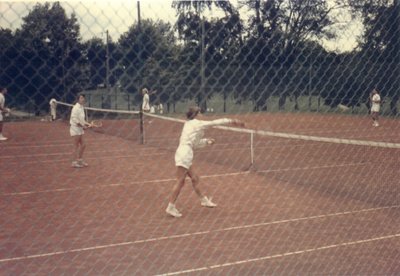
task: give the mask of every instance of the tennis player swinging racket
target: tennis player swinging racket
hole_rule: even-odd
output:
[[[199,188],[199,184],[200,178],[195,171],[192,165],[194,154],[194,149],[202,147],[206,145],[211,145],[216,141],[213,139],[203,138],[205,129],[214,126],[231,124],[229,125],[244,127],[244,123],[238,120],[224,118],[211,121],[207,121],[201,120],[203,116],[200,111],[200,107],[190,107],[186,115],[188,120],[184,125],[181,135],[179,145],[176,151],[175,158],[175,162],[177,169],[177,181],[173,188],[170,198],[166,213],[174,217],[181,217],[182,215],[176,208],[175,203],[183,186],[184,186],[186,176],[190,176],[192,183],[192,187],[200,199],[202,206],[211,208],[218,206],[210,200],[212,199],[203,195]]]

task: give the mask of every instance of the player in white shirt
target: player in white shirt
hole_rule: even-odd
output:
[[[371,115],[373,122],[373,126],[378,127],[379,125],[378,121],[379,117],[380,108],[381,104],[381,98],[378,91],[375,88],[372,92],[371,97],[371,103],[372,101],[371,108]]]
[[[78,97],[77,103],[73,107],[71,112],[70,123],[70,134],[73,139],[74,149],[73,156],[72,167],[77,168],[81,168],[89,165],[82,159],[84,151],[86,146],[83,138],[84,130],[92,125],[86,121],[84,108],[85,102],[85,96],[81,93]]]
[[[56,119],[56,115],[57,101],[53,98],[52,98],[49,103],[50,107],[50,111],[51,121],[55,121]]]
[[[0,90],[0,141],[5,141],[9,138],[4,137],[2,133],[3,128],[3,124],[4,116],[5,115],[10,112],[10,109],[6,108],[5,105],[5,94],[8,92],[6,88],[1,87]]]
[[[157,106],[157,110],[159,114],[163,114],[163,104],[160,102],[158,102]]]
[[[153,91],[149,92],[147,88],[143,88],[142,91],[143,98],[142,107],[142,111],[145,112],[150,112],[151,108],[150,103],[150,95],[156,93],[156,91]]]
[[[239,126],[243,127],[245,124],[238,120],[224,118],[211,121],[207,121],[201,120],[203,116],[200,111],[200,107],[190,107],[186,115],[188,120],[184,125],[180,138],[180,142],[175,154],[175,162],[177,169],[177,182],[174,186],[173,189],[166,212],[173,217],[181,217],[182,215],[175,206],[175,203],[183,186],[184,186],[186,175],[191,178],[193,189],[199,197],[201,201],[201,205],[207,207],[214,207],[217,205],[211,201],[211,199],[203,195],[198,186],[200,178],[195,172],[192,165],[194,154],[194,149],[202,147],[206,145],[212,145],[216,140],[208,138],[203,138],[205,129],[213,126],[230,124],[235,126]]]

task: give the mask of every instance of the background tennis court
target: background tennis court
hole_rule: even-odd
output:
[[[398,161],[399,149],[348,145],[266,137],[255,139],[255,169],[245,171],[250,159],[248,135],[213,129],[206,133],[218,139],[213,147],[201,150],[196,157],[196,167],[202,178],[202,186],[219,205],[216,209],[208,209],[201,207],[188,182],[177,203],[184,215],[180,220],[168,217],[164,211],[174,180],[173,156],[179,134],[171,124],[156,118],[145,118],[146,144],[98,132],[88,131],[84,134],[88,144],[86,159],[91,165],[83,170],[69,167],[72,147],[66,123],[59,121],[50,123],[36,121],[9,123],[6,128],[14,137],[6,144],[2,144],[0,160],[3,182],[1,189],[2,244],[0,254],[0,268],[8,275],[29,273],[36,274],[84,274],[91,275],[120,274],[151,275],[171,273],[218,274],[262,273],[267,274],[396,274],[400,269],[398,262],[399,233]],[[278,132],[383,142],[399,143],[399,131],[396,120],[384,120],[382,128],[371,130],[368,117],[286,114],[259,114],[243,116],[249,127],[256,123]],[[124,122],[124,127],[135,127],[136,120]],[[292,128],[287,128],[285,122],[291,122]]]

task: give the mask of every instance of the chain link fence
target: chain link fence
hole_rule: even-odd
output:
[[[304,1],[239,1],[235,3],[219,1],[181,1],[168,3],[144,2],[140,18],[140,3],[131,2],[115,6],[106,3],[96,4],[77,2],[68,4],[60,2],[46,3],[3,2],[2,11],[1,85],[10,88],[9,103],[14,106],[40,113],[46,112],[50,98],[71,102],[79,91],[97,95],[101,89],[103,101],[100,106],[124,109],[140,106],[142,87],[149,87],[160,92],[153,100],[172,105],[188,100],[194,100],[206,110],[207,103],[218,110],[229,112],[231,104],[249,102],[253,107],[244,111],[335,111],[338,104],[344,104],[357,113],[368,113],[369,95],[373,88],[377,88],[385,99],[382,114],[396,116],[398,111],[398,51],[397,6],[392,3],[385,5],[379,1],[368,10],[358,1],[320,1],[314,6]],[[220,97],[226,106],[220,107]],[[91,5],[98,7],[92,11]],[[92,105],[98,105],[97,99]]]
[[[0,5],[0,86],[8,89],[5,99],[7,106],[27,114],[31,121],[49,114],[49,102],[53,98],[60,102],[72,104],[80,93],[85,94],[87,106],[92,108],[134,111],[141,110],[143,87],[157,92],[149,96],[151,105],[164,105],[164,115],[171,117],[183,115],[189,105],[197,105],[212,118],[224,114],[250,119],[260,114],[271,116],[282,114],[297,115],[340,115],[338,122],[370,115],[372,89],[378,89],[382,100],[380,113],[396,127],[399,110],[400,84],[400,4],[398,0],[314,0],[155,1],[92,1],[26,2],[2,1]],[[257,236],[235,236],[240,248],[231,245],[234,251],[222,250],[227,257],[206,257],[224,244],[216,237],[212,237],[214,246],[205,244],[207,253],[193,247],[196,254],[191,255],[192,244],[183,245],[184,254],[170,244],[171,254],[184,260],[182,267],[166,255],[157,255],[159,248],[146,249],[152,238],[134,239],[124,223],[124,239],[99,237],[101,245],[89,242],[83,246],[49,247],[33,244],[25,253],[3,222],[0,255],[0,269],[8,275],[41,274],[70,274],[61,265],[69,255],[100,249],[103,244],[117,245],[119,258],[110,258],[98,271],[94,255],[75,262],[73,274],[114,275],[145,275],[172,272],[182,273],[220,271],[224,274],[317,274],[381,273],[367,265],[367,260],[354,270],[345,266],[325,270],[314,265],[309,269],[301,262],[296,263],[299,270],[267,268],[261,260],[275,259],[275,253],[264,253],[247,247],[247,242],[257,240]],[[384,181],[385,192],[367,184],[369,190],[383,195],[380,199],[358,190],[354,192],[352,184],[369,183],[367,179],[377,179],[386,157],[390,155],[390,167],[397,163],[398,150],[397,137],[382,137],[384,146],[375,141],[372,148],[384,147],[384,153],[377,154],[382,163],[372,169],[364,168],[343,181],[338,171],[327,181],[325,175],[314,172],[302,175],[302,181],[296,173],[276,178],[293,194],[288,182],[293,181],[308,197],[307,182],[316,191],[324,191],[323,196],[334,194],[369,204],[355,204],[365,213],[370,208],[396,209],[399,202],[394,198],[397,175],[388,174]],[[191,213],[192,219],[177,235],[173,230],[180,222],[172,224],[152,215],[150,209],[135,209],[136,218],[146,224],[141,226],[131,221],[134,229],[159,237],[156,241],[171,240],[190,231],[189,238],[208,242],[201,232],[223,233],[232,227],[224,219],[224,212],[215,216],[225,225],[219,230],[206,230],[207,218]],[[352,141],[352,135],[343,142],[357,147],[339,151],[348,157],[335,158],[338,150],[317,147],[291,157],[284,152],[291,152],[292,146],[285,143],[279,157],[262,160],[258,156],[258,162],[272,167],[283,160],[306,164],[318,161],[320,155],[343,164],[352,159],[350,166],[362,166],[349,155],[371,160],[377,156],[361,153],[357,149],[365,144]],[[171,157],[178,138],[175,126],[169,126],[166,131],[155,117],[144,120],[148,151],[161,146]],[[205,159],[217,166],[227,166],[229,174],[235,174],[245,157],[213,152]],[[261,153],[268,156],[277,150],[273,141],[256,141],[252,137],[245,147],[259,147]],[[54,270],[39,269],[34,261],[47,255],[57,261]],[[317,235],[304,235],[311,230],[304,226],[301,248],[314,248],[317,253],[326,249],[321,245],[313,246],[305,241]],[[138,204],[146,204],[145,186],[157,180],[145,180],[133,194],[139,198]],[[267,117],[287,131],[304,123]],[[270,212],[255,197],[266,194],[260,191],[251,198],[238,198],[256,215],[249,202],[260,204],[263,211]],[[79,175],[68,175],[54,169],[51,183],[58,184],[57,177],[72,178],[79,184]],[[112,182],[115,178],[122,182],[126,179],[115,171],[94,179]],[[2,196],[23,196],[17,187],[3,186]],[[151,189],[152,194],[163,211],[165,201],[157,190]],[[139,163],[135,169],[127,165],[139,179],[147,170]],[[171,169],[156,165],[155,175],[169,176]],[[197,253],[206,258],[205,264],[199,259],[190,267],[185,266]],[[151,137],[163,137],[171,130],[172,142],[151,140]],[[242,214],[247,224],[258,225],[254,216]],[[242,259],[251,266],[231,271],[222,269],[239,266]],[[70,110],[59,106],[59,116],[69,119]],[[126,123],[121,120],[107,127],[114,132]],[[159,265],[142,260],[141,249]],[[383,272],[396,274],[400,268],[393,264]],[[346,132],[365,128],[355,123],[348,125]],[[226,189],[218,188],[219,192],[228,194],[226,200],[236,202]],[[264,121],[257,118],[253,128],[258,130]],[[328,211],[335,214],[344,210],[336,206]],[[324,179],[335,188],[328,188],[317,179]],[[111,259],[117,263],[111,271],[107,269]],[[252,181],[259,183],[262,176],[256,173]],[[24,168],[25,161],[17,161],[19,171]],[[380,236],[398,239],[398,234],[391,235],[387,233]],[[22,183],[20,178],[7,176],[17,184]],[[284,139],[292,137],[279,134],[272,139]],[[250,251],[246,256],[240,255],[239,248]],[[138,148],[131,161],[142,154]],[[390,225],[399,226],[398,219],[393,219]],[[74,238],[63,236],[61,244]],[[42,188],[38,196],[53,188]],[[292,255],[301,254],[298,250],[291,248]],[[30,219],[18,219],[24,226]],[[237,164],[226,165],[226,158]],[[333,178],[345,184],[341,188]],[[109,219],[115,221],[128,214]],[[90,222],[79,235],[90,228]],[[154,157],[147,156],[149,162],[154,162]],[[219,137],[227,141],[226,134]],[[336,247],[344,246],[340,240]],[[130,260],[126,255],[137,256]],[[325,143],[323,138],[315,143]],[[102,163],[102,170],[109,169]],[[326,215],[327,221],[334,215]],[[104,232],[108,229],[104,220]],[[385,202],[394,203],[388,207]],[[373,235],[363,240],[373,239]],[[198,225],[200,230],[194,234]]]

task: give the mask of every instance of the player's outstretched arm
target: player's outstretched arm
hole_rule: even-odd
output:
[[[236,127],[245,127],[245,123],[239,120],[235,119],[234,119],[231,124]]]

